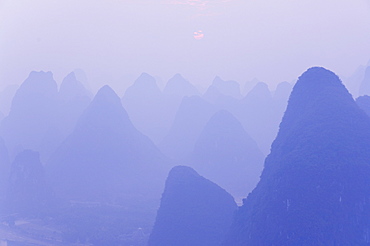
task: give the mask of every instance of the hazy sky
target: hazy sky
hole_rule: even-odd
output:
[[[166,81],[176,73],[180,73],[194,84],[207,86],[217,74],[226,80],[236,80],[241,83],[256,77],[272,85],[285,80],[293,80],[309,67],[316,65],[324,66],[340,74],[349,75],[361,64],[366,64],[370,57],[370,7],[369,0],[182,0],[11,0],[0,0],[0,89],[9,83],[21,83],[32,70],[51,70],[59,84],[63,77],[75,68],[81,68],[86,72],[94,91],[103,84],[109,84],[120,93],[143,71],[159,77]]]

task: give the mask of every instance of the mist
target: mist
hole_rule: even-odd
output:
[[[312,1],[172,0],[111,0],[105,1],[3,0],[0,4],[0,245],[125,245],[129,246],[248,245],[364,245],[370,244],[370,46],[370,2],[366,0],[344,1]]]
[[[281,81],[293,81],[307,68],[313,66],[323,66],[334,70],[343,77],[348,77],[361,65],[366,65],[370,55],[369,46],[370,8],[367,0],[345,1],[267,1],[216,0],[212,1],[144,1],[115,0],[103,1],[15,1],[5,0],[0,3],[1,63],[1,88],[8,84],[20,84],[27,76],[30,71],[53,71],[56,80],[59,84],[67,74],[77,68],[81,68],[86,72],[94,93],[105,84],[109,84],[121,95],[143,71],[161,79],[163,86],[174,74],[179,73],[198,87],[207,88],[216,75],[226,80],[235,80],[242,84],[256,78],[269,84],[273,90]],[[195,32],[202,30],[204,37],[198,40],[193,37]]]

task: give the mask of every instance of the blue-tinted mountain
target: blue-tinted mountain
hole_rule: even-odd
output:
[[[185,166],[176,166],[170,172],[168,176],[155,223],[149,239],[148,246],[190,246],[219,245],[231,224],[233,215],[237,207],[231,195],[214,183],[198,174],[197,172],[190,168]]]
[[[214,114],[208,122],[201,133],[195,145],[193,154],[189,161],[189,165],[191,166],[201,174],[210,179],[225,189],[230,193],[240,200],[245,197],[257,184],[263,168],[264,156],[259,149],[256,143],[245,131],[241,124],[232,114],[225,110],[221,110]]]
[[[262,83],[264,83],[257,78],[254,78],[251,80],[246,82],[244,85],[242,92],[243,96],[247,95],[257,84],[261,82]]]
[[[216,107],[220,110],[222,109],[224,110],[235,111],[235,109],[237,109],[240,104],[240,100],[232,96],[224,94],[217,89],[217,87],[211,86],[210,86],[207,91],[203,96],[202,98],[209,103],[213,104]]]
[[[288,102],[289,96],[291,93],[293,86],[293,85],[287,82],[282,82],[278,84],[275,91],[273,95],[273,99],[278,102],[284,102],[285,106],[284,107],[285,110]]]
[[[293,88],[293,85],[287,82],[282,82],[278,84],[276,89],[273,95],[273,106],[272,104],[273,110],[272,117],[274,121],[280,123],[285,111],[287,107],[289,97]],[[278,131],[278,127],[277,126],[275,135],[276,135]]]
[[[359,96],[368,95],[370,95],[370,66],[367,66],[364,73],[363,78],[360,85],[359,90]]]
[[[365,96],[361,96],[357,98],[356,97],[356,102],[359,107],[369,116],[370,116],[370,96],[364,95]]]
[[[169,95],[177,96],[181,99],[186,96],[191,96],[201,94],[199,92],[194,85],[193,85],[179,74],[176,74],[168,81],[163,91],[164,94]]]
[[[163,134],[160,139],[161,141],[167,135],[174,121],[177,112],[184,97],[188,97],[198,95],[196,96],[200,96],[200,94],[196,88],[188,81],[179,74],[175,74],[171,79],[169,79],[163,91],[163,95],[162,95],[164,102],[162,106],[161,106],[159,118],[162,118]]]
[[[91,91],[91,89],[89,81],[85,72],[85,71],[79,68],[75,69],[74,68],[73,72],[76,78],[76,80],[80,82],[86,90]]]
[[[235,81],[229,80],[231,81],[225,81],[221,79],[221,78],[217,76],[213,81],[211,85],[210,85],[205,93],[204,92],[203,98],[208,101],[212,103],[218,102],[216,101],[219,100],[219,97],[226,96],[233,97],[231,98],[239,99],[242,97],[240,91],[240,85]]]
[[[6,191],[7,183],[10,173],[10,162],[7,148],[6,147],[4,140],[0,137],[0,205],[1,207],[1,202],[4,200]]]
[[[367,65],[361,65],[358,67],[356,69],[350,76],[346,78],[342,78],[344,83],[346,87],[353,96],[354,97],[358,97],[360,92],[360,88],[362,81],[363,81],[366,68],[369,64]]]
[[[173,159],[179,160],[189,156],[192,152],[196,141],[204,127],[213,114],[218,110],[218,109],[198,96],[192,96],[190,97],[185,97],[182,101],[177,113],[173,124],[168,134],[159,145],[159,147],[164,154]]]
[[[163,92],[158,87],[156,79],[148,74],[144,73],[134,82],[134,84],[128,88],[123,97],[122,100],[123,105],[127,111],[135,127],[149,137],[156,143],[160,143],[168,133],[173,122],[177,111],[183,98],[186,96],[200,95],[196,88],[179,74],[177,74],[168,81]]]
[[[42,144],[53,141],[54,133],[56,131],[55,126],[57,91],[57,85],[51,72],[31,72],[29,76],[22,84],[17,91],[12,101],[12,105],[9,115],[1,121],[0,134],[4,139],[10,154],[13,157],[20,151],[24,149],[29,149],[36,150],[40,152],[41,157],[48,155],[47,150],[43,150]]]
[[[5,87],[3,91],[0,92],[0,110],[5,116],[8,115],[10,110],[12,101],[15,94],[19,86],[15,84],[11,85],[9,85]]]
[[[125,108],[132,122],[137,129],[149,137],[155,142],[160,141],[165,134],[171,122],[163,121],[167,119],[165,110],[163,110],[165,106],[165,102],[163,95],[156,82],[155,78],[148,74],[142,73],[132,86],[129,87],[122,98],[122,104]]]
[[[239,108],[237,112],[233,112],[243,125],[246,130],[257,142],[260,148],[266,155],[269,151],[271,144],[273,140],[276,135],[279,122],[281,120],[281,116],[276,119],[276,113],[274,110],[274,103],[272,95],[266,83],[260,82],[259,81],[245,97],[241,100]]]
[[[75,126],[79,117],[80,117],[82,113],[87,107],[91,101],[92,95],[84,86],[80,81],[78,81],[74,72],[72,72],[63,79],[58,92],[58,128],[61,132],[61,134],[65,137],[71,133]]]
[[[320,67],[315,67],[308,70],[301,76],[294,87],[289,99],[288,107],[281,122],[279,132],[271,148],[271,152],[265,161],[265,166],[260,181],[257,186],[244,202],[243,206],[239,210],[224,245],[368,245],[370,241],[369,233],[370,223],[370,121],[368,116],[359,108],[338,77],[332,72]]]
[[[120,199],[141,198],[146,196],[151,197],[158,197],[163,186],[168,162],[151,141],[134,127],[121,103],[120,99],[109,86],[104,86],[98,92],[88,107],[83,113],[71,135],[67,138],[53,155],[48,164],[50,175],[56,194],[61,197],[69,199],[116,202]]]
[[[10,175],[7,192],[7,212],[19,213],[23,215],[30,215],[34,216],[42,212],[50,198],[50,190],[47,185],[43,166],[40,161],[39,153],[31,150],[24,150],[17,155],[12,163]]]

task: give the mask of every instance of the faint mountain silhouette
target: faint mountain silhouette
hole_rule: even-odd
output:
[[[199,91],[197,90],[195,86],[185,79],[179,74],[176,74],[168,81],[163,91],[163,93],[167,95],[171,95],[179,97],[181,101],[183,97],[187,96],[200,95]]]
[[[209,178],[240,200],[248,195],[257,184],[263,168],[264,156],[259,149],[255,141],[247,134],[238,120],[228,111],[222,110],[213,115],[201,133],[195,145],[194,151],[188,163],[201,174]]]
[[[0,207],[5,198],[6,190],[10,173],[10,161],[7,148],[6,147],[3,139],[0,136]]]
[[[69,199],[112,202],[117,202],[121,199],[148,199],[159,196],[161,191],[168,166],[168,162],[165,158],[150,140],[150,139],[139,132],[132,124],[125,110],[122,106],[120,99],[109,86],[104,86],[98,92],[88,107],[81,116],[74,130],[53,155],[48,164],[50,176],[57,195]]]
[[[24,150],[18,154],[12,164],[7,193],[7,202],[8,212],[19,213],[24,216],[35,216],[43,212],[51,195],[50,190],[46,183],[45,175],[43,166],[40,161],[39,153],[31,150]]]
[[[370,116],[370,96],[364,95],[365,96],[361,96],[356,99],[356,102],[359,107],[369,116]]]
[[[206,100],[212,103],[215,103],[218,99],[218,97],[225,96],[229,96],[236,99],[240,99],[242,97],[240,93],[240,85],[235,81],[229,80],[231,81],[225,81],[220,78],[220,77],[216,76],[212,83],[202,97]]]
[[[261,82],[263,83],[263,82],[256,78],[254,78],[250,81],[247,81],[244,85],[242,93],[243,96],[247,95],[257,84]]]
[[[216,107],[205,101],[198,96],[194,96],[190,97],[186,97],[183,99],[175,118],[174,122],[168,134],[159,145],[160,150],[169,157],[176,160],[181,160],[190,155],[193,150],[196,141],[199,135],[209,119],[217,111]]]
[[[271,93],[267,85],[262,82],[258,82],[253,88],[241,101],[237,112],[230,111],[235,114],[251,137],[256,140],[261,150],[264,154],[268,153],[272,142],[277,132],[279,121],[281,120],[281,116],[276,119],[277,112],[275,112],[274,107],[274,101]]]
[[[358,97],[360,92],[360,87],[362,82],[364,78],[365,72],[367,66],[361,65],[349,76],[349,77],[344,79],[345,84],[349,91],[354,97]]]
[[[359,92],[359,96],[368,95],[370,95],[370,66],[367,66],[365,70],[363,78],[360,85]]]
[[[24,149],[30,149],[39,151],[42,159],[43,158],[49,155],[48,150],[41,147],[45,144],[43,143],[53,142],[54,134],[57,130],[55,127],[56,113],[57,85],[51,72],[31,72],[29,76],[22,84],[17,91],[13,99],[10,114],[1,122],[0,133],[4,139],[9,151],[11,157],[14,157],[19,152]]]
[[[14,96],[19,87],[18,85],[14,84],[12,85],[8,85],[4,90],[0,92],[0,110],[6,117],[9,113],[11,108],[11,104]]]
[[[58,128],[61,132],[63,138],[67,137],[72,131],[76,125],[78,119],[89,104],[93,96],[90,91],[87,90],[81,82],[77,80],[74,72],[70,72],[63,80],[58,93]]]
[[[155,78],[144,72],[134,83],[134,84],[127,89],[122,99],[122,103],[130,117],[131,120],[137,129],[157,143],[165,134],[171,122],[169,122],[164,126],[163,120],[167,118],[166,113],[164,109],[165,101],[162,93],[158,86],[157,86]]]

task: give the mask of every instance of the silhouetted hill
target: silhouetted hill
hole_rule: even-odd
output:
[[[160,108],[161,114],[157,117],[162,119],[163,133],[158,142],[159,144],[168,133],[174,121],[177,112],[182,101],[184,97],[188,97],[196,95],[200,95],[197,89],[188,81],[183,78],[180,74],[177,74],[171,78],[167,83],[164,89],[163,93],[163,97],[164,103]]]
[[[84,88],[90,92],[91,90],[90,84],[86,74],[85,71],[79,68],[75,69],[74,68],[73,72],[75,76],[77,81],[78,81],[82,84]]]
[[[28,215],[33,216],[37,215],[43,211],[50,196],[50,191],[46,183],[43,165],[40,163],[39,153],[31,150],[24,150],[18,154],[12,164],[7,193],[7,209],[9,213],[19,213],[23,215]]]
[[[300,77],[291,94],[288,106],[281,123],[279,133],[272,146],[271,152],[265,161],[265,167],[258,185],[245,201],[243,206],[239,209],[230,232],[223,245],[368,245],[370,241],[369,233],[370,219],[370,120],[356,104],[337,76],[333,73],[323,68],[315,67],[308,70]]]
[[[196,88],[179,74],[177,74],[168,81],[162,93],[158,86],[155,78],[145,73],[143,73],[127,90],[122,99],[122,103],[129,115],[135,127],[153,140],[157,145],[167,135],[174,120],[177,111],[181,102],[185,96],[200,95]]]
[[[282,82],[280,83],[279,83],[273,95],[273,99],[272,106],[273,110],[272,114],[272,118],[275,122],[280,123],[287,107],[289,97],[293,88],[293,85],[287,82]],[[278,127],[275,130],[275,138],[278,131]],[[278,126],[279,125],[277,123],[276,126]]]
[[[226,96],[232,97],[236,99],[240,99],[242,97],[240,93],[240,85],[235,81],[225,81],[220,78],[220,77],[216,76],[212,83],[208,88],[206,92],[204,93],[203,98],[208,101],[212,103],[215,103],[218,99],[219,97]]]
[[[42,158],[48,155],[47,150],[43,149],[42,146],[45,142],[53,142],[53,133],[56,131],[55,126],[56,104],[57,94],[57,85],[51,72],[31,72],[29,76],[22,84],[17,91],[13,99],[10,113],[1,123],[0,134],[4,139],[10,154],[13,157],[23,149],[30,149],[39,151]]]
[[[365,96],[361,96],[356,99],[356,102],[359,107],[369,116],[370,116],[370,96],[364,95]]]
[[[109,86],[104,86],[98,92],[91,103],[81,116],[74,130],[53,155],[49,162],[49,169],[52,181],[57,195],[70,199],[116,202],[120,199],[136,199],[147,196],[149,198],[158,197],[162,188],[168,164],[164,157],[149,139],[138,131],[132,124],[126,112],[122,106],[120,99]]]
[[[282,82],[278,84],[275,91],[273,95],[273,99],[278,102],[284,102],[285,106],[284,105],[284,109],[285,111],[288,102],[289,96],[291,92],[293,87],[290,83],[286,82]]]
[[[363,78],[360,85],[359,92],[359,96],[368,95],[370,95],[370,66],[367,66],[364,73]]]
[[[240,99],[241,97],[240,90],[240,86],[238,82],[232,80],[226,81],[222,80],[220,77],[216,76],[212,83],[212,86],[215,86],[222,94],[236,98],[236,99]]]
[[[228,111],[222,110],[213,115],[201,133],[195,145],[193,155],[188,164],[193,167],[201,174],[209,178],[239,199],[244,198],[256,185],[259,180],[263,167],[264,157],[254,140],[247,134],[238,120]]]
[[[203,96],[202,98],[206,101],[214,105],[214,106],[220,110],[236,111],[234,110],[238,107],[240,103],[240,100],[236,98],[229,95],[226,95],[221,92],[216,88],[218,87],[210,86],[207,91]]]
[[[272,95],[268,87],[268,85],[262,82],[258,82],[252,89],[241,101],[239,111],[234,113],[243,125],[245,129],[258,144],[260,149],[264,154],[268,153],[272,142],[277,132],[282,113],[277,117],[278,112],[275,112],[274,107],[274,103]]]
[[[74,72],[72,72],[63,79],[58,94],[58,127],[60,130],[62,135],[65,137],[71,133],[75,126],[79,117],[80,117],[82,113],[87,107],[91,101],[92,95],[76,77]]]
[[[6,116],[8,115],[10,110],[12,101],[15,94],[19,86],[15,84],[11,85],[9,85],[5,87],[3,91],[0,92],[0,111]]]
[[[181,99],[186,96],[191,96],[200,94],[198,90],[188,81],[183,78],[180,74],[176,74],[168,81],[163,91],[164,94],[177,96]]]
[[[262,83],[264,83],[257,78],[254,78],[251,80],[246,82],[244,85],[242,92],[243,96],[247,95],[257,84],[261,82]]]
[[[191,168],[184,166],[176,166],[169,173],[154,227],[150,236],[148,246],[190,246],[220,245],[220,244],[232,221],[233,215],[237,207],[231,195],[211,181],[201,176]]]
[[[179,160],[189,156],[192,152],[196,141],[207,122],[213,114],[217,111],[216,107],[205,101],[198,96],[193,96],[191,97],[185,97],[182,101],[180,106],[178,110],[173,124],[168,134],[159,145],[159,147],[164,154],[171,158]]]
[[[142,73],[132,86],[129,87],[122,98],[122,104],[127,111],[133,124],[136,128],[155,142],[160,141],[165,134],[171,123],[164,121],[167,119],[165,110],[163,110],[165,103],[162,92],[157,85],[155,78],[146,73]]]
[[[362,81],[363,81],[366,68],[366,66],[362,65],[360,65],[348,78],[344,78],[344,80],[343,82],[345,83],[346,87],[353,96],[354,97],[358,97],[360,92],[360,88]]]
[[[8,180],[10,172],[10,162],[7,148],[6,147],[3,139],[0,136],[0,205],[1,207],[1,203],[4,199]]]

